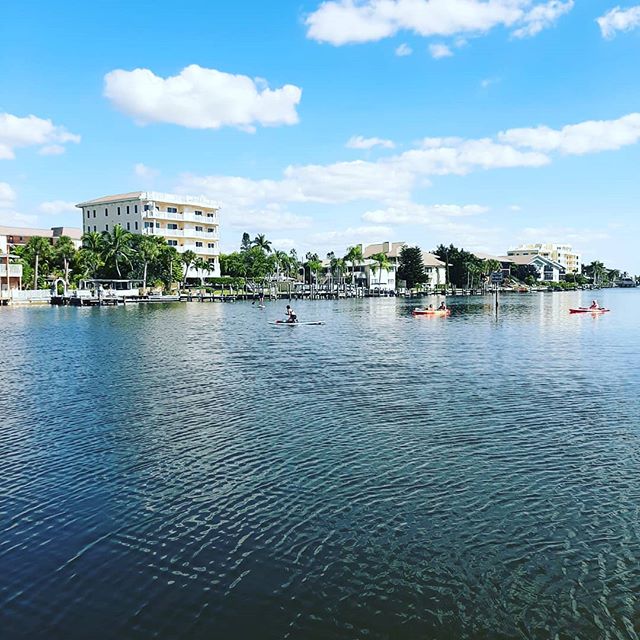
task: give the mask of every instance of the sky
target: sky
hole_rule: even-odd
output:
[[[243,232],[266,234],[278,249],[344,254],[350,244],[400,240],[430,250],[443,243],[499,255],[525,242],[570,242],[586,262],[596,259],[636,274],[640,273],[640,5],[619,0],[302,0],[218,2],[207,1],[6,0],[0,8],[0,223],[21,226],[82,226],[81,215],[73,204],[104,195],[139,190],[202,195],[221,203],[221,248],[226,252],[237,249]]]

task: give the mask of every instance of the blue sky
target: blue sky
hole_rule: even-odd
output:
[[[638,210],[640,206],[640,6],[611,0],[403,0],[239,2],[71,2],[7,1],[0,10],[0,223],[46,226],[62,224],[80,226],[82,218],[70,205],[93,197],[139,189],[203,194],[222,203],[222,250],[235,249],[243,232],[267,234],[280,248],[341,252],[358,241],[403,240],[430,249],[443,242],[500,254],[521,242],[569,242],[585,256],[640,274]]]

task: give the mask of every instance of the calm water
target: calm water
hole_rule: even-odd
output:
[[[94,309],[36,308],[0,309],[0,634],[4,638],[387,638],[392,639],[639,638],[640,626],[640,291],[605,291],[599,296],[614,312],[602,317],[569,316],[568,307],[587,300],[588,294],[541,294],[504,297],[500,320],[493,319],[489,298],[458,300],[450,319],[411,318],[409,302],[390,300],[294,303],[300,318],[327,320],[321,327],[273,327],[265,322],[281,315],[285,303],[269,303],[263,312],[247,304],[204,304]]]

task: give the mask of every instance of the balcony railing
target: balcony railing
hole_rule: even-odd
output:
[[[187,221],[194,222],[201,222],[205,224],[219,224],[218,215],[209,216],[205,213],[198,215],[192,212],[176,213],[172,213],[160,210],[156,208],[143,211],[143,217],[148,218],[167,220]]]
[[[23,274],[23,268],[21,264],[9,264],[9,277],[16,277],[20,278]],[[7,277],[7,273],[6,264],[2,263],[0,266],[0,279],[4,277],[5,278]]]

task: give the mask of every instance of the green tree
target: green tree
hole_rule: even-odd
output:
[[[68,287],[69,284],[69,266],[76,254],[76,248],[71,239],[67,236],[60,236],[54,246],[55,257],[62,262],[65,283]]]
[[[180,255],[180,259],[184,267],[183,272],[183,288],[186,288],[186,284],[188,276],[189,269],[193,266],[197,258],[197,256],[193,250],[187,250]]]
[[[379,274],[378,281],[378,285],[381,285],[382,271],[385,270],[388,272],[391,268],[392,265],[387,256],[384,252],[379,252],[370,256],[370,259],[376,264],[378,273]]]
[[[355,272],[356,266],[358,266],[362,263],[364,259],[362,247],[361,245],[355,245],[347,248],[347,252],[344,258],[345,261],[351,263],[352,269],[352,282],[355,286]]]
[[[418,247],[403,246],[400,253],[400,260],[398,270],[398,279],[406,281],[407,288],[412,289],[418,285],[424,284],[429,280],[425,270],[422,255],[422,250]]]
[[[540,274],[538,270],[535,266],[531,264],[525,265],[517,265],[514,267],[512,267],[512,274],[518,281],[524,282],[528,284],[532,281],[535,282],[539,280]]]
[[[267,254],[271,253],[272,249],[272,245],[270,241],[266,237],[264,234],[258,234],[252,242],[252,246],[262,249]]]
[[[103,243],[103,259],[106,266],[110,268],[115,267],[119,279],[122,275],[121,265],[126,264],[132,269],[131,255],[132,257],[132,234],[124,229],[121,225],[116,224],[111,233],[104,231],[102,235]]]
[[[252,244],[250,236],[247,232],[244,232],[242,237],[240,250],[243,251],[241,252],[247,251],[251,248]]]
[[[51,245],[48,239],[40,236],[33,236],[28,241],[25,248],[26,249],[25,253],[33,269],[33,288],[34,290],[38,288],[39,271],[41,266],[41,262],[45,261],[52,254]]]
[[[141,236],[141,239],[137,242],[136,253],[138,258],[142,263],[142,271],[143,289],[147,289],[147,279],[149,264],[157,260],[160,255],[160,248],[154,237],[148,236]]]
[[[469,267],[472,265],[479,270],[482,270],[482,261],[472,253],[458,248],[451,244],[449,247],[440,244],[433,252],[438,258],[447,264],[448,277],[447,278],[449,284],[463,289],[469,278]]]

